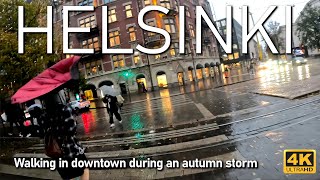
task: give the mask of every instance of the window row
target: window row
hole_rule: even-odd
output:
[[[111,23],[116,22],[117,20],[117,13],[115,8],[113,9],[108,9],[108,22]],[[125,5],[124,7],[126,18],[130,18],[133,17],[132,9],[132,5],[130,4]]]
[[[115,31],[110,31],[108,35],[109,41],[109,46],[112,47],[120,46],[121,45],[120,36],[121,35],[119,30],[113,30]],[[98,37],[94,37],[94,38],[87,39],[82,41],[82,48],[100,50],[99,42],[99,38]],[[132,26],[127,29],[127,33],[129,34],[129,41],[132,42],[136,41],[137,40],[136,33],[136,28],[133,26]],[[174,25],[172,24],[170,24],[170,20],[168,20],[168,24],[165,25],[165,29],[169,32],[172,33],[176,33],[176,29]],[[189,27],[190,35],[191,37],[195,37],[195,34],[193,25],[190,24]],[[148,36],[154,36],[155,34],[156,33],[150,32],[148,32]],[[149,23],[149,25],[151,24],[153,23]]]
[[[103,73],[102,62],[102,60],[97,60],[99,61],[93,61],[85,63],[85,65],[86,75],[89,76],[95,75]],[[126,67],[125,59],[124,55],[112,55],[111,58],[113,66],[114,69],[118,69],[121,68]],[[142,62],[141,61],[139,54],[138,56],[134,56],[133,55],[132,60],[135,65],[137,65]],[[131,63],[130,64],[131,66]]]

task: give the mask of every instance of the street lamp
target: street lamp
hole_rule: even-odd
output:
[[[129,79],[133,77],[134,76],[132,72],[131,73],[131,69],[124,71],[120,74],[120,75],[124,77],[126,81],[126,85],[128,93],[129,98],[129,102],[131,102],[131,95],[129,85]]]

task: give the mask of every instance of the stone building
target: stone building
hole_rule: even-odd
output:
[[[91,33],[84,33],[70,34],[70,40],[69,44],[70,48],[93,48],[96,54],[83,56],[83,61],[79,67],[81,73],[87,81],[88,89],[92,90],[94,97],[99,97],[101,94],[98,88],[104,85],[113,86],[123,94],[130,92],[141,92],[144,86],[148,90],[189,84],[193,82],[196,75],[198,80],[204,79],[214,75],[214,71],[218,69],[217,66],[220,62],[216,40],[205,22],[202,26],[202,54],[196,54],[194,49],[195,45],[196,19],[195,14],[196,6],[202,6],[205,10],[210,18],[212,18],[211,9],[207,0],[129,0],[65,0],[60,2],[60,6],[55,8],[55,23],[62,23],[62,13],[63,6],[69,5],[90,6],[95,6],[95,10],[91,12],[76,12],[70,13],[69,27],[91,27]],[[142,54],[134,49],[139,44],[147,48],[153,49],[161,47],[164,43],[164,38],[162,35],[146,31],[140,28],[138,24],[138,14],[144,7],[150,5],[156,5],[165,7],[171,11],[166,15],[153,11],[145,15],[144,22],[149,25],[164,29],[170,33],[171,37],[171,46],[166,52],[158,55],[150,55]],[[102,23],[108,23],[108,47],[113,48],[131,48],[135,50],[134,55],[118,54],[102,54],[101,48],[102,44],[101,38],[102,34]],[[179,23],[178,6],[185,6],[185,17],[186,54],[179,54]],[[102,6],[108,6],[108,22],[102,22]]]

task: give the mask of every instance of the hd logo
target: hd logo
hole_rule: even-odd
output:
[[[284,163],[283,169],[284,173],[291,174],[312,174],[316,173],[316,151],[314,150],[302,150],[304,149],[298,150],[285,150],[284,153]]]

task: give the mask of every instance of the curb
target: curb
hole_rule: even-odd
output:
[[[134,149],[124,150],[116,152],[112,151],[100,152],[92,152],[86,153],[86,157],[89,159],[98,159],[102,158],[115,159],[125,159],[135,157],[158,154],[159,153],[170,153],[176,151],[178,151],[200,147],[223,142],[230,140],[224,135],[219,135],[211,137],[208,138],[185,142],[160,146],[156,146],[139,149]],[[19,153],[14,155],[14,158],[33,158],[31,157],[40,158],[50,158],[45,155],[46,154],[26,153]]]

